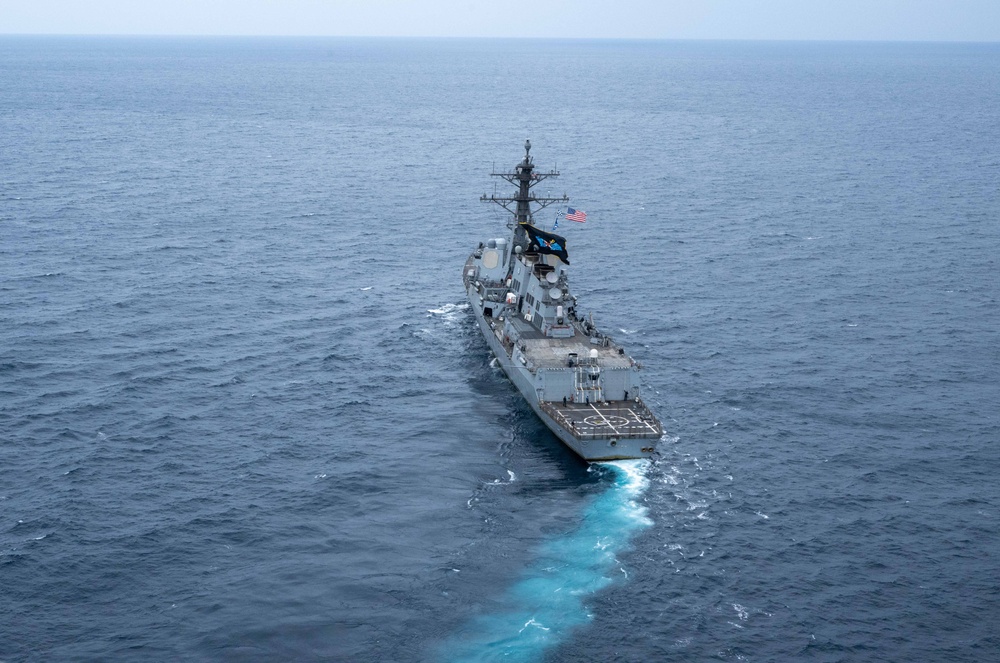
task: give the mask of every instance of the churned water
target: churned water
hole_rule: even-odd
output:
[[[2,38],[0,55],[0,660],[689,661],[980,661],[1000,659],[1000,486],[1000,47],[992,45],[306,39]],[[547,432],[495,367],[463,301],[460,267],[476,241],[505,232],[502,214],[477,202],[495,184],[487,174],[516,164],[527,137],[539,166],[563,171],[551,189],[590,214],[586,225],[564,224],[579,303],[644,365],[645,397],[669,429],[652,464],[584,465]]]
[[[442,654],[442,659],[461,661],[536,661],[542,653],[573,635],[575,628],[587,623],[593,616],[587,608],[587,601],[611,583],[617,568],[627,580],[628,573],[616,555],[628,542],[637,529],[652,524],[639,500],[647,485],[647,460],[601,463],[615,474],[610,486],[582,510],[578,527],[544,542],[527,571],[502,600],[502,610],[495,609],[476,619],[448,643]]]

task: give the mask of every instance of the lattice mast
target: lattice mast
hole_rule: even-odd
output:
[[[531,145],[529,140],[525,140],[525,156],[522,162],[517,165],[514,173],[490,173],[494,177],[500,177],[518,188],[516,196],[483,195],[480,201],[496,203],[513,215],[513,220],[507,223],[509,228],[513,224],[514,232],[513,244],[526,247],[528,242],[527,234],[521,224],[533,223],[533,212],[540,210],[554,203],[568,203],[569,199],[565,194],[561,197],[537,197],[530,190],[539,183],[551,177],[559,177],[558,171],[553,170],[546,173],[536,172],[530,153]],[[537,205],[533,211],[531,204]]]

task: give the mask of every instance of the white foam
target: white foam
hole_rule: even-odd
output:
[[[748,612],[746,608],[739,604],[735,603],[731,605],[737,613],[738,616],[741,621],[746,621],[748,618]]]
[[[540,629],[548,632],[551,628],[546,627],[539,623],[533,618],[530,618],[523,626],[518,633],[522,633],[524,630],[530,626],[533,626]]]
[[[611,465],[620,469],[626,476],[623,487],[630,494],[635,495],[644,491],[648,485],[649,481],[647,476],[647,472],[651,464],[648,460],[642,459],[628,460],[606,461],[601,465]]]
[[[459,320],[463,314],[469,307],[469,303],[461,304],[449,303],[435,309],[428,309],[429,317],[437,316],[442,318],[447,323],[453,323]]]

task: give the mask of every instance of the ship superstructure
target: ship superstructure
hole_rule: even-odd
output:
[[[642,401],[638,365],[624,350],[594,325],[592,316],[582,316],[568,282],[569,258],[564,237],[536,227],[532,213],[551,204],[568,202],[568,197],[536,197],[531,189],[544,180],[559,176],[558,171],[537,172],[530,154],[531,144],[526,140],[524,158],[511,173],[491,173],[518,188],[512,196],[484,195],[481,200],[498,204],[512,214],[510,238],[494,238],[479,244],[464,266],[463,281],[477,321],[501,368],[550,430],[583,459],[593,461],[650,457],[663,433],[662,425]]]

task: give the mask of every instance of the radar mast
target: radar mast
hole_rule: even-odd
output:
[[[508,222],[508,227],[514,226],[514,244],[524,246],[528,243],[526,232],[521,225],[533,223],[533,212],[540,210],[554,203],[568,203],[569,199],[565,194],[561,197],[538,197],[531,192],[532,187],[549,178],[559,176],[558,171],[552,170],[546,173],[536,172],[530,152],[531,147],[530,140],[525,140],[525,158],[515,168],[515,172],[499,173],[490,173],[494,177],[500,177],[518,188],[516,196],[483,195],[480,201],[494,203],[502,207],[512,214],[514,219]],[[531,206],[533,202],[536,206],[533,210]]]

